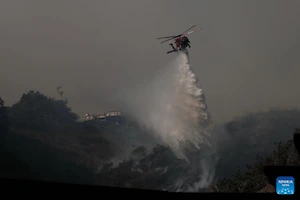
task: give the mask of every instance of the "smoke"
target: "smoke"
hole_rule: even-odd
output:
[[[172,191],[181,192],[195,192],[206,191],[207,188],[213,183],[215,175],[215,159],[212,163],[212,160],[208,161],[209,160],[201,160],[199,163],[200,165],[198,169],[202,169],[202,173],[193,174],[188,177],[184,177],[180,178],[179,179],[171,188]]]
[[[186,148],[192,144],[198,149],[204,144],[208,144],[208,140],[209,134],[205,128],[209,121],[209,115],[207,111],[207,107],[202,89],[197,84],[196,75],[192,72],[187,55],[181,52],[176,58],[165,67],[160,70],[150,81],[139,83],[129,89],[125,89],[116,99],[119,107],[125,112],[130,115],[139,123],[153,132],[154,137],[162,143],[170,147],[178,158],[182,158],[188,160],[186,153]]]

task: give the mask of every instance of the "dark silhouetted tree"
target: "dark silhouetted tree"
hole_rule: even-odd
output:
[[[4,150],[4,148],[6,137],[8,133],[9,126],[9,122],[7,113],[7,109],[4,105],[4,101],[3,101],[0,96],[0,151]]]
[[[78,116],[72,112],[68,106],[66,101],[58,100],[53,99],[46,96],[37,91],[30,91],[26,94],[23,94],[19,102],[13,105],[10,110],[9,117],[14,128],[28,129],[32,130],[49,131],[64,131],[68,127],[73,126],[78,118]]]

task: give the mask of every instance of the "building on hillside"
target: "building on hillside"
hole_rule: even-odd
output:
[[[111,111],[107,112],[102,115],[92,115],[88,113],[85,116],[85,120],[99,120],[103,121],[114,122],[118,124],[124,123],[125,119],[125,116],[123,112],[119,111]]]
[[[85,120],[93,120],[97,118],[93,115],[90,115],[88,112],[85,116]]]
[[[117,116],[115,117],[119,116],[123,116],[123,113],[119,111],[108,111],[110,112],[106,112],[104,115],[107,117],[112,117]]]
[[[105,115],[98,115],[97,114],[96,119],[103,121],[105,121],[106,118]]]
[[[107,112],[104,114],[106,122],[107,121],[114,122],[118,124],[124,123],[125,119],[125,116],[123,112],[119,111],[111,111]]]

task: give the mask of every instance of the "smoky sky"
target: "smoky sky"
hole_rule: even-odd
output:
[[[191,44],[190,55],[191,63],[205,94],[209,111],[214,121],[222,122],[244,113],[277,106],[291,108],[300,106],[300,95],[297,88],[300,83],[298,76],[300,60],[299,56],[300,32],[300,2],[296,0],[283,1],[279,0],[225,0],[192,0],[188,1],[170,0],[161,1],[157,0],[148,1],[134,0],[101,0],[97,1],[83,0],[40,1],[35,0],[2,0],[0,4],[0,94],[9,106],[19,100],[22,94],[31,90],[38,90],[48,96],[59,98],[55,88],[61,85],[73,111],[82,116],[86,113],[100,113],[117,108],[110,103],[114,95],[125,86],[138,84],[154,75],[177,55],[166,55],[170,47],[157,41],[157,37],[178,34],[195,24],[203,30],[190,36]]]

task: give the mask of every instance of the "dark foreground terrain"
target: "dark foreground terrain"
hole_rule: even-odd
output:
[[[163,190],[180,191],[245,192],[274,192],[274,188],[269,183],[263,172],[263,165],[300,165],[300,159],[292,140],[294,128],[300,127],[300,111],[295,109],[291,110],[272,109],[266,112],[253,113],[233,120],[223,125],[215,125],[209,130],[212,135],[211,141],[212,147],[205,147],[200,151],[189,152],[190,162],[178,159],[169,148],[156,142],[151,136],[150,132],[144,130],[131,121],[121,124],[99,121],[78,122],[78,118],[67,106],[67,102],[50,98],[38,92],[30,91],[11,107],[0,106],[1,120],[1,155],[0,177],[31,179],[75,183]],[[202,163],[206,161],[208,156],[214,164],[211,173],[203,177]],[[204,181],[202,179],[213,179]]]

